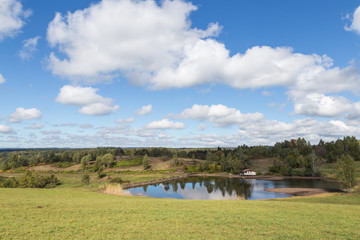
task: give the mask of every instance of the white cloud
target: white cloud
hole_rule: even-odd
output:
[[[0,125],[0,133],[12,133],[13,131],[13,129],[11,127],[3,125]]]
[[[202,31],[191,27],[191,22],[188,17],[190,12],[197,9],[192,4],[181,1],[165,1],[159,5],[152,0],[142,1],[136,1],[124,0],[120,1],[104,0],[99,3],[95,4],[84,10],[70,13],[66,16],[57,15],[48,27],[48,40],[53,47],[58,46],[59,51],[65,54],[66,58],[60,59],[53,53],[50,57],[50,67],[54,73],[76,79],[100,79],[109,77],[119,73],[125,74],[133,83],[144,85],[154,89],[178,88],[194,86],[205,83],[219,83],[226,84],[239,89],[272,86],[281,86],[313,90],[324,89],[324,91],[360,90],[357,82],[360,76],[353,66],[344,69],[332,68],[332,59],[314,54],[308,55],[293,52],[292,48],[284,47],[273,48],[265,46],[256,46],[249,49],[243,54],[239,53],[232,56],[225,45],[211,38],[217,35],[221,28],[216,24],[209,24],[209,29]]]
[[[30,128],[33,129],[42,129],[44,126],[42,124],[38,123],[35,123],[31,125]]]
[[[166,0],[158,4],[153,0],[140,1],[122,0],[118,1],[104,0],[85,9],[63,16],[58,13],[49,25],[47,38],[52,47],[57,48],[60,54],[52,53],[49,57],[49,66],[54,74],[64,76],[77,81],[81,80],[90,83],[101,81],[120,74],[126,76],[130,82],[153,89],[184,88],[208,83],[215,84],[224,84],[239,89],[283,86],[289,90],[288,94],[294,105],[294,113],[315,116],[329,116],[346,113],[339,109],[333,112],[320,110],[323,105],[329,106],[329,102],[333,101],[332,107],[341,100],[327,95],[349,91],[355,93],[360,93],[359,71],[355,66],[351,65],[345,68],[333,67],[333,60],[325,55],[295,53],[291,47],[281,47],[255,46],[242,53],[236,53],[232,55],[225,45],[213,39],[219,34],[221,28],[218,24],[210,23],[208,29],[200,30],[191,26],[189,14],[197,9],[193,4],[182,1],[172,1]],[[323,95],[323,100],[316,102],[322,104],[309,111],[305,111],[306,104],[292,92],[301,92],[302,96],[309,101],[317,94]],[[357,29],[357,23],[360,18],[360,8],[354,14],[352,29]],[[269,95],[264,90],[263,95]],[[65,58],[59,58],[63,54]]]
[[[57,134],[61,133],[61,131],[57,129],[53,129],[55,130],[43,131],[41,132],[46,135]]]
[[[38,35],[37,37],[31,38],[23,41],[23,46],[21,50],[19,51],[19,55],[21,59],[26,60],[30,59],[34,53],[35,53],[37,49],[37,45],[38,41],[40,38]]]
[[[195,104],[190,108],[186,109],[181,113],[175,116],[176,118],[194,119],[202,121],[206,121],[211,123],[218,127],[225,127],[235,125],[240,125],[249,123],[253,123],[261,120],[265,117],[260,113],[253,113],[243,114],[238,110],[234,108],[230,108],[226,106],[221,104],[208,106],[209,105],[201,105]]]
[[[47,32],[47,38],[52,47],[58,47],[59,51],[65,54],[67,58],[61,59],[53,52],[49,57],[49,66],[54,74],[90,82],[98,81],[110,77],[119,72],[132,76],[134,82],[142,84],[142,77],[148,76],[152,72],[157,72],[165,66],[176,64],[183,51],[184,46],[193,44],[201,38],[216,36],[221,28],[216,24],[209,24],[209,28],[203,31],[195,28],[191,28],[188,16],[196,7],[189,2],[164,0],[159,4],[153,0],[141,1],[123,0],[119,1],[109,0],[103,0],[97,4],[93,4],[89,8],[71,13],[64,16],[58,13],[49,25]]]
[[[67,105],[71,105],[82,106],[77,112],[87,115],[104,115],[109,114],[118,110],[120,106],[116,105],[113,105],[111,98],[105,98],[97,94],[98,89],[90,87],[84,87],[65,85],[60,90],[60,92],[55,100],[60,103]]]
[[[24,121],[26,120],[37,119],[41,118],[42,114],[41,114],[40,110],[39,110],[35,108],[25,109],[21,107],[20,107],[16,109],[16,112],[12,113],[8,116],[8,120],[11,122],[15,123]]]
[[[25,23],[25,20],[31,15],[31,11],[29,10],[23,10],[22,5],[20,1],[14,0],[1,0],[0,3],[0,41],[6,37],[12,37],[16,35],[18,33]]]
[[[150,129],[181,129],[185,128],[185,125],[183,123],[179,122],[174,122],[170,121],[166,118],[158,121],[154,121],[146,125],[145,128]]]
[[[60,124],[60,126],[69,127],[74,127],[78,125],[77,123],[71,122],[67,122],[69,123],[64,123]]]
[[[227,146],[232,147],[244,144],[252,146],[257,145],[272,145],[279,141],[294,139],[302,137],[314,144],[318,143],[320,139],[327,141],[332,141],[345,136],[357,136],[360,134],[360,130],[358,127],[359,122],[346,122],[335,120],[321,122],[311,119],[299,119],[289,123],[281,122],[273,120],[265,120],[252,124],[242,125],[236,133],[228,135],[208,134],[203,134],[192,136],[187,136],[181,137],[178,141],[192,147]]]
[[[135,119],[133,118],[130,118],[126,119],[118,119],[114,122],[121,124],[127,124],[135,122]]]
[[[299,114],[310,116],[333,117],[339,115],[343,113],[352,111],[354,105],[350,103],[349,100],[341,96],[326,96],[323,94],[314,93],[310,93],[303,96],[296,96],[295,100],[294,109],[294,113]]]
[[[354,11],[353,16],[352,18],[348,17],[351,21],[351,25],[349,26],[345,26],[345,30],[349,31],[353,31],[357,33],[358,34],[360,34],[360,6]]]
[[[109,114],[118,110],[120,108],[117,106],[109,105],[106,103],[93,103],[83,106],[80,110],[79,108],[79,113],[81,113],[87,115],[105,115]]]
[[[0,84],[4,83],[5,82],[5,78],[1,75],[3,74],[0,74]]]
[[[137,110],[133,113],[136,113],[134,114],[139,116],[142,115],[147,115],[151,113],[152,109],[152,105],[151,104],[149,105],[143,106],[141,109]]]

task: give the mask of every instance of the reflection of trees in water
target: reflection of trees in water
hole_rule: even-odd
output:
[[[178,185],[177,182],[171,182],[171,187],[172,185],[173,192],[177,193],[178,189]]]
[[[186,189],[185,188],[186,182],[185,183],[184,179],[180,179],[180,182],[179,183],[182,190]]]
[[[164,188],[167,192],[170,188],[169,183],[163,183]]]
[[[235,195],[242,199],[246,199],[251,198],[251,194],[253,187],[251,181],[245,179],[231,178],[217,178],[195,177],[189,177],[191,178],[182,179],[175,181],[161,183],[166,191],[170,190],[170,185],[172,189],[175,194],[178,190],[178,184],[183,191],[186,187],[186,183],[190,183],[193,189],[194,191],[198,182],[200,187],[204,186],[209,194],[214,193],[212,192],[220,191],[223,197],[227,195],[231,196]]]
[[[206,187],[207,191],[209,194],[213,192],[213,185],[209,179],[206,179],[204,182],[204,186]]]
[[[199,181],[204,183],[204,185],[206,188],[209,194],[215,191],[220,191],[223,197],[227,195],[231,196],[235,194],[239,197],[245,199],[251,198],[251,194],[253,187],[252,182],[244,179],[224,178],[216,178],[212,179],[208,178],[200,178]]]
[[[194,190],[197,182],[198,181],[194,180],[190,183],[192,183],[192,189]]]
[[[149,185],[144,185],[143,188],[144,192],[146,193],[148,186]]]

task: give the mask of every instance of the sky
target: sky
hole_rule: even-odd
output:
[[[360,137],[360,1],[313,0],[224,0],[103,0],[99,1],[79,0],[0,0],[0,148],[97,147],[103,146],[128,147],[233,147],[240,145],[272,145],[280,141],[303,138],[316,145],[320,139],[331,141],[348,136]]]

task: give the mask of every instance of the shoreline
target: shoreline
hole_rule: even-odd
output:
[[[312,188],[311,188],[267,188],[269,189],[265,189],[265,191],[278,193],[282,193],[289,194],[295,196],[312,196],[321,194],[326,193],[342,192],[341,190],[333,189]]]

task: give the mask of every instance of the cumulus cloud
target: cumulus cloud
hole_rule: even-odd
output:
[[[188,17],[190,12],[197,9],[192,4],[181,1],[165,1],[159,5],[152,0],[142,1],[121,0],[123,1],[104,0],[81,11],[77,11],[64,16],[57,14],[48,27],[48,40],[53,47],[58,47],[59,51],[65,54],[66,58],[60,60],[54,52],[50,57],[50,67],[55,74],[77,79],[102,79],[118,73],[125,74],[133,83],[145,85],[154,89],[159,89],[188,87],[206,83],[219,83],[226,84],[239,89],[272,86],[293,86],[311,89],[325,88],[337,92],[345,89],[352,90],[352,85],[359,89],[357,82],[359,75],[354,67],[341,68],[332,68],[332,59],[314,54],[310,55],[294,53],[292,48],[284,47],[278,47],[256,46],[249,49],[243,54],[239,53],[231,56],[229,50],[221,43],[212,38],[218,34],[222,27],[210,22],[208,30],[200,30],[191,27],[191,23]]]
[[[133,118],[129,118],[125,119],[118,119],[114,122],[121,124],[127,124],[135,122],[135,119]]]
[[[352,17],[353,18],[349,17],[351,21],[351,25],[349,26],[345,26],[345,30],[349,31],[353,31],[357,33],[358,34],[360,34],[360,5],[354,12]]]
[[[10,133],[14,132],[12,128],[8,126],[2,125],[0,125],[0,133]]]
[[[149,105],[143,106],[141,109],[137,110],[133,113],[136,113],[134,114],[139,116],[143,115],[147,115],[151,113],[152,109],[152,105],[151,104]]]
[[[294,112],[296,114],[300,114],[310,116],[333,117],[341,114],[347,112],[351,112],[353,108],[353,104],[349,100],[344,97],[340,96],[327,96],[323,94],[315,93],[310,93],[304,96],[299,96],[295,97]]]
[[[0,84],[1,84],[5,82],[5,78],[0,74]]]
[[[234,125],[240,125],[248,123],[253,123],[262,120],[264,117],[262,113],[254,113],[242,114],[239,110],[234,108],[230,108],[226,106],[221,104],[208,106],[209,105],[201,105],[195,104],[190,108],[186,109],[181,113],[174,116],[178,118],[192,119],[209,122],[213,124],[217,127],[226,127]]]
[[[33,129],[42,129],[44,126],[42,124],[38,123],[35,123],[31,125],[30,128]]]
[[[87,115],[106,115],[116,111],[119,109],[119,105],[113,105],[111,98],[105,98],[97,94],[98,89],[90,87],[85,87],[65,85],[61,88],[59,93],[55,100],[60,103],[67,105],[82,106],[78,111],[79,113]]]
[[[353,65],[344,68],[334,67],[332,59],[325,55],[296,53],[291,47],[254,46],[243,53],[231,54],[224,44],[214,39],[221,32],[221,27],[216,23],[210,23],[207,29],[200,30],[191,26],[189,14],[198,8],[191,3],[182,1],[173,1],[165,0],[158,4],[153,0],[138,1],[130,0],[104,0],[85,9],[70,13],[64,16],[58,13],[48,26],[47,33],[47,38],[51,46],[57,49],[58,53],[54,52],[49,55],[49,67],[54,74],[64,76],[74,80],[90,83],[98,82],[119,75],[124,75],[134,84],[145,86],[152,89],[184,88],[208,83],[223,84],[239,89],[282,86],[288,89],[289,98],[294,104],[294,113],[313,116],[330,116],[346,112],[338,109],[335,113],[321,110],[323,104],[329,105],[332,100],[338,108],[337,102],[346,100],[328,96],[345,91],[360,92],[360,79],[359,70]],[[306,104],[293,92],[300,92],[308,100],[313,99],[316,94],[324,95],[323,99],[316,101],[322,105],[314,108],[310,111],[305,111]],[[353,22],[349,29],[357,29],[360,25],[360,12],[359,7],[354,14]],[[269,95],[264,90],[263,95]]]
[[[1,0],[0,3],[0,41],[4,39],[6,37],[12,37],[16,35],[18,33],[25,23],[25,20],[31,15],[31,11],[29,10],[25,10],[22,8],[22,4],[17,0]]]
[[[164,0],[159,4],[152,0],[141,1],[125,0],[116,1],[112,0],[103,0],[97,4],[93,4],[89,8],[71,13],[64,16],[58,13],[48,26],[47,39],[52,47],[57,47],[60,52],[64,53],[67,58],[61,59],[53,52],[49,57],[49,68],[56,74],[89,82],[97,81],[110,77],[119,72],[132,76],[134,82],[141,84],[143,77],[148,76],[151,72],[160,70],[165,66],[170,66],[176,63],[183,50],[184,46],[191,45],[199,39],[217,35],[220,29],[218,25],[213,23],[205,30],[191,28],[188,16],[196,7],[189,2]]]
[[[10,114],[8,117],[8,119],[9,121],[14,123],[21,122],[26,120],[37,119],[41,118],[42,114],[41,114],[40,110],[39,110],[35,108],[25,109],[21,107],[18,107],[15,112]]]
[[[43,133],[45,135],[57,135],[61,133],[61,131],[56,129],[53,130],[45,131],[40,132]]]
[[[170,121],[166,118],[158,121],[154,121],[146,125],[145,128],[150,129],[181,129],[185,128],[185,126],[184,124],[180,122],[176,122]]]
[[[36,52],[37,48],[38,41],[40,38],[38,35],[37,37],[31,38],[23,41],[23,46],[21,50],[19,51],[19,55],[21,59],[26,60],[30,59],[35,52]]]

